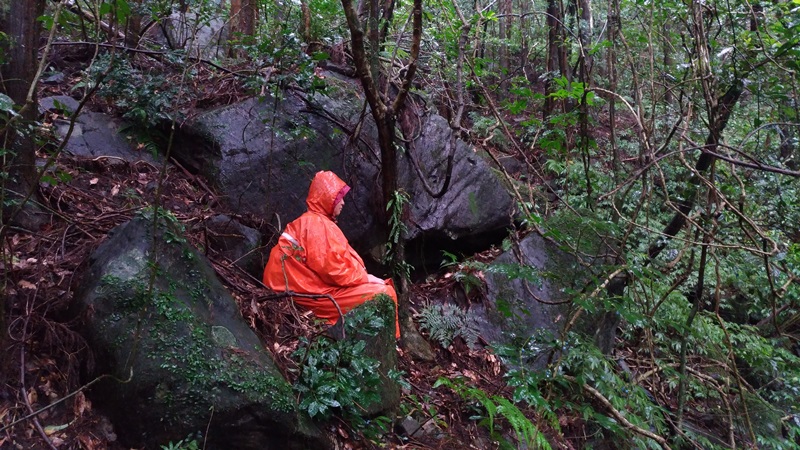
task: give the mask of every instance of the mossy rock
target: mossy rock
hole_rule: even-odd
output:
[[[395,336],[395,303],[386,295],[377,295],[374,300],[366,302],[357,308],[362,309],[372,309],[375,316],[381,318],[385,325],[375,336],[361,334],[357,332],[348,334],[344,340],[349,341],[365,340],[368,344],[365,350],[365,355],[379,361],[378,371],[381,381],[377,388],[380,401],[374,404],[365,406],[365,416],[370,417],[381,415],[390,415],[400,405],[401,392],[400,385],[390,377],[390,371],[396,371],[398,360]]]
[[[178,223],[162,213],[156,221],[153,217],[138,217],[114,230],[109,239],[95,251],[78,297],[86,322],[86,334],[96,354],[96,373],[109,373],[126,382],[106,380],[93,390],[94,398],[112,419],[125,444],[150,448],[181,439],[192,433],[208,431],[208,448],[268,449],[273,448],[328,448],[326,440],[297,410],[291,387],[282,375],[260,341],[243,320],[234,300],[218,280],[209,262],[185,242]]]

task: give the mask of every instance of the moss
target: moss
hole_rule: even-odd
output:
[[[183,381],[184,389],[180,390],[159,383],[152,394],[152,401],[165,405],[184,404],[196,405],[196,417],[167,417],[163,419],[173,423],[190,423],[197,417],[205,416],[212,405],[217,404],[224,389],[242,394],[251,402],[268,402],[275,411],[288,412],[295,408],[291,388],[283,379],[271,375],[255,357],[245,358],[246,351],[239,349],[233,333],[225,327],[215,326],[202,320],[184,303],[177,297],[178,283],[170,280],[168,291],[154,288],[149,292],[144,282],[139,277],[127,282],[115,277],[104,277],[96,291],[105,301],[120,311],[109,315],[102,325],[105,330],[135,327],[136,317],[143,319],[141,328],[147,334],[140,337],[139,349],[145,358],[156,363],[158,368]],[[195,300],[211,291],[207,282],[187,290]],[[131,345],[129,333],[114,346],[121,350]]]

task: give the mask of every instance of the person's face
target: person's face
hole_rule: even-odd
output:
[[[343,208],[345,201],[342,199],[335,205],[333,213],[333,217],[335,218],[339,216]]]

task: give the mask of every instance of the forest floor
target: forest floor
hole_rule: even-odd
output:
[[[91,388],[85,389],[92,363],[92,350],[77,331],[81,320],[71,314],[71,303],[90,255],[114,227],[127,221],[143,208],[157,202],[173,212],[187,228],[190,241],[204,249],[205,219],[224,212],[247,225],[268,232],[259,218],[240,216],[223,209],[215,194],[192,175],[173,165],[161,167],[141,161],[134,163],[107,157],[89,159],[60,155],[51,170],[53,183],[42,183],[43,203],[54,210],[51,223],[34,234],[14,229],[3,243],[12,266],[4,267],[9,281],[4,290],[8,303],[7,324],[9,349],[3,354],[0,400],[0,449],[56,448],[61,449],[121,449],[114,427],[91,403]],[[432,387],[439,378],[463,378],[488,393],[496,394],[508,389],[503,381],[504,370],[498,358],[482,345],[470,350],[461,339],[446,349],[434,343],[435,361],[416,361],[400,349],[400,366],[410,386],[404,393],[405,414],[414,409],[424,410],[439,431],[416,439],[390,429],[381,439],[390,448],[424,449],[495,448],[484,428],[471,418],[476,410],[449,389]],[[308,314],[301,313],[287,301],[258,301],[270,292],[254,278],[217,254],[207,254],[217,273],[237,301],[247,322],[255,329],[285,374],[295,364],[290,357],[301,338],[318,332]],[[412,301],[418,304],[457,288],[457,283],[445,272],[413,288]],[[342,448],[370,448],[375,446],[335,419],[326,428],[341,441]],[[558,448],[573,448],[566,440]]]

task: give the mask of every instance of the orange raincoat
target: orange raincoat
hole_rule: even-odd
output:
[[[311,184],[306,202],[308,211],[287,225],[271,252],[263,277],[264,284],[276,291],[290,291],[306,294],[329,294],[335,299],[343,314],[381,293],[389,295],[397,306],[397,297],[390,279],[384,280],[384,284],[370,282],[362,259],[349,244],[346,238],[334,221],[335,206],[351,188],[331,171],[320,171],[315,176]],[[296,303],[312,311],[316,316],[333,324],[339,319],[339,314],[334,305],[326,298],[313,299],[294,297]],[[400,337],[399,328],[396,316],[396,338]]]

